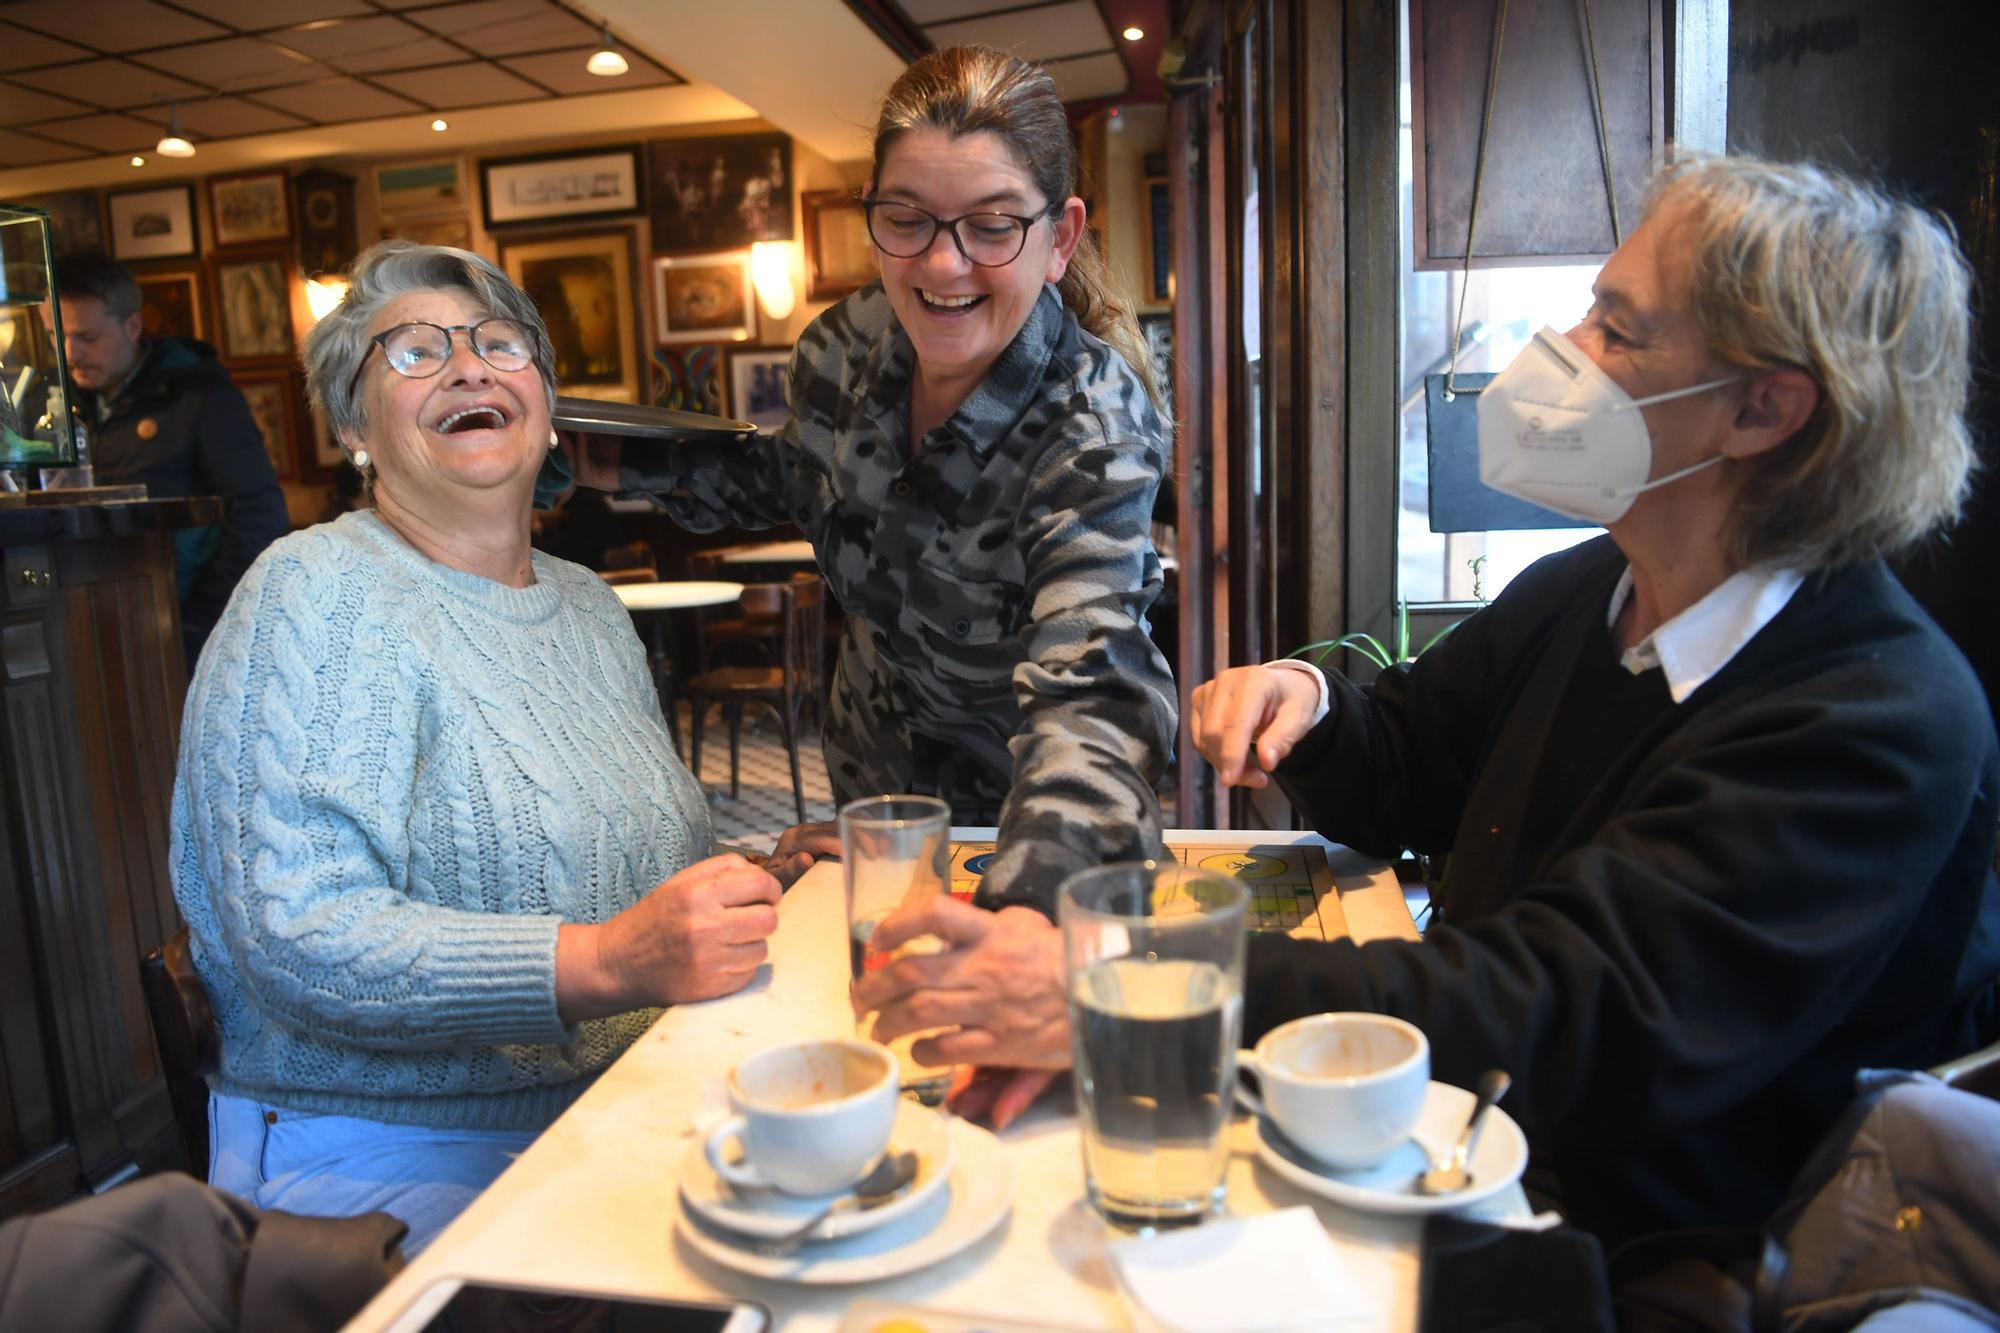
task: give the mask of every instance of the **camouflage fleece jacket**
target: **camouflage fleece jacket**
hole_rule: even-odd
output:
[[[1177,696],[1169,668],[1149,638],[1144,615],[1163,585],[1148,526],[1165,459],[1163,425],[1136,374],[1113,348],[1083,330],[1052,287],[1045,289],[1020,332],[959,410],[910,449],[908,411],[915,354],[877,283],[822,314],[802,335],[792,356],[790,424],[749,444],[678,446],[648,458],[627,450],[623,489],[652,493],[678,523],[696,531],[795,522],[813,541],[824,576],[847,613],[823,742],[837,800],[885,792],[932,792],[951,803],[956,823],[1000,825],[999,851],[980,888],[983,905],[1027,904],[1052,912],[1056,887],[1069,871],[1104,861],[1161,854],[1157,784],[1177,726]]]

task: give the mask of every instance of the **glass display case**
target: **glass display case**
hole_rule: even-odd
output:
[[[79,464],[79,440],[66,402],[67,368],[58,305],[54,298],[52,232],[46,212],[0,203],[0,469],[64,468]]]

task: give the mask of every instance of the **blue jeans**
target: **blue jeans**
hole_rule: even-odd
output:
[[[532,1132],[431,1128],[296,1111],[239,1097],[211,1094],[209,1183],[263,1208],[313,1216],[352,1216],[379,1209],[405,1222],[411,1228],[402,1250],[411,1257],[423,1249],[538,1136]]]

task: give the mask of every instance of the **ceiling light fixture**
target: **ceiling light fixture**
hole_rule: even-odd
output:
[[[1142,40],[1145,35],[1144,30],[1135,25],[1124,28],[1121,35],[1128,41],[1135,42]]]
[[[628,62],[616,49],[608,28],[607,22],[601,28],[601,47],[587,60],[586,69],[590,74],[603,77],[614,77],[626,74],[630,68]]]
[[[130,165],[134,167],[143,167],[147,161],[143,156],[135,155],[130,160]]]
[[[155,144],[155,151],[162,156],[176,158],[187,158],[195,155],[196,149],[183,135],[178,112],[178,103],[173,103],[168,133]]]
[[[448,122],[443,118],[436,118],[429,124],[432,131],[442,133],[449,128]]]

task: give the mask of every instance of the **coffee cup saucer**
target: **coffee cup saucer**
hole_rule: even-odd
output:
[[[1497,1106],[1490,1109],[1468,1165],[1473,1180],[1466,1189],[1449,1195],[1427,1196],[1415,1193],[1411,1184],[1440,1150],[1455,1142],[1473,1109],[1474,1095],[1463,1089],[1432,1080],[1413,1134],[1373,1167],[1342,1171],[1312,1157],[1265,1117],[1256,1119],[1258,1157],[1268,1168],[1297,1187],[1359,1211],[1392,1214],[1422,1214],[1463,1209],[1493,1197],[1516,1182],[1526,1167],[1528,1152],[1525,1137],[1517,1123]]]
[[[714,1226],[757,1240],[786,1235],[841,1197],[845,1191],[822,1195],[794,1195],[775,1189],[741,1188],[719,1177],[707,1159],[704,1139],[698,1137],[682,1161],[680,1177],[681,1195],[688,1210]],[[913,1151],[918,1157],[917,1176],[903,1196],[868,1210],[846,1208],[827,1220],[807,1239],[815,1241],[860,1234],[914,1211],[944,1186],[953,1166],[954,1147],[947,1123],[936,1111],[908,1100],[900,1101],[887,1152]]]

